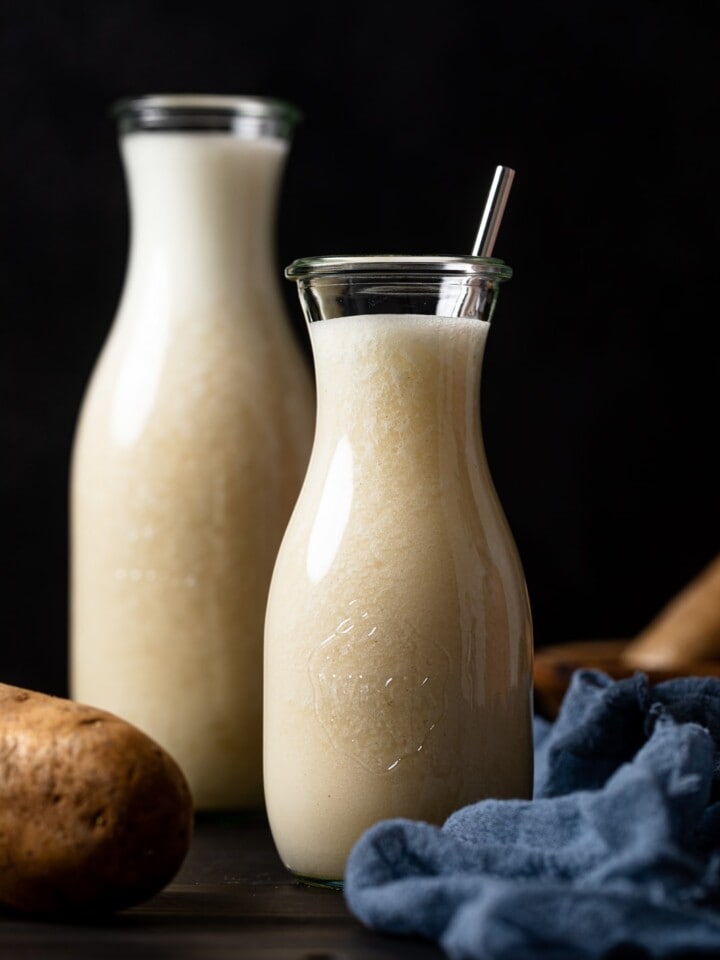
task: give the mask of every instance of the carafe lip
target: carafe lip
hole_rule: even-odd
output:
[[[504,282],[512,277],[512,269],[501,259],[470,256],[413,255],[388,254],[384,255],[338,255],[303,258],[294,260],[284,271],[286,278],[297,281],[310,280],[316,277],[328,277],[354,275],[400,278],[404,276],[413,279],[423,276],[455,276],[487,278]]]
[[[289,137],[295,127],[302,119],[301,111],[289,102],[271,97],[215,94],[186,93],[182,94],[151,94],[119,99],[111,105],[110,114],[117,121],[120,134],[139,132],[225,132],[237,135]]]

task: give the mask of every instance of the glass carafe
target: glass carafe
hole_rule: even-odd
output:
[[[262,805],[261,717],[263,617],[273,562],[307,465],[315,419],[311,373],[286,316],[274,250],[274,226],[280,181],[297,112],[290,105],[266,99],[187,95],[147,97],[122,102],[115,108],[130,203],[131,240],[125,283],[117,313],[85,394],[74,443],[71,482],[71,595],[70,696],[110,710],[139,726],[170,751],[187,775],[197,809],[246,808]]]
[[[530,797],[532,780],[532,623],[521,561],[490,475],[482,441],[479,399],[482,358],[499,286],[512,272],[502,261],[469,257],[336,257],[295,261],[285,273],[298,284],[314,355],[318,404],[315,440],[306,478],[276,560],[266,616],[264,754],[266,804],[275,844],[288,870],[313,882],[341,883],[348,853],[361,832],[379,819],[399,816],[440,823],[455,809],[482,798]]]

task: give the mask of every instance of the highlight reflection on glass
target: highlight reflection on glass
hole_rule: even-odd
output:
[[[308,576],[313,583],[318,583],[327,573],[333,562],[349,519],[353,494],[353,454],[347,435],[343,435],[340,439],[332,458],[324,484],[318,508],[308,542],[306,566]]]
[[[170,334],[170,321],[169,296],[170,288],[168,263],[161,255],[156,257],[151,270],[153,281],[146,286],[143,316],[136,321],[130,333],[132,339],[127,349],[128,354],[134,358],[134,362],[121,365],[116,382],[111,413],[111,430],[114,441],[120,446],[129,447],[137,440],[154,405],[167,352]]]

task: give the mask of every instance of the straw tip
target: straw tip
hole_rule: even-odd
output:
[[[503,165],[498,165],[493,179],[472,253],[473,256],[491,257],[501,220],[515,173],[514,169]]]

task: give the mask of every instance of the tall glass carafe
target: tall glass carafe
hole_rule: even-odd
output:
[[[264,755],[266,805],[276,846],[289,871],[315,882],[341,883],[348,853],[361,832],[379,819],[400,816],[440,823],[456,808],[485,797],[530,797],[532,780],[532,625],[521,562],[488,469],[481,434],[479,395],[482,358],[499,283],[511,275],[502,261],[476,258],[358,257],[297,260],[286,273],[297,282],[309,328],[316,369],[318,414],[314,447],[304,484],[276,560],[266,617]]]
[[[197,809],[248,808],[262,804],[261,715],[263,618],[273,561],[307,465],[314,421],[314,402],[310,372],[286,316],[275,259],[274,224],[281,175],[297,113],[290,105],[263,99],[188,95],[145,97],[118,103],[116,113],[130,202],[131,241],[125,283],[117,313],[85,395],[75,437],[71,473],[71,587],[70,696],[113,711],[146,731],[173,755],[187,775]]]

